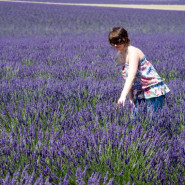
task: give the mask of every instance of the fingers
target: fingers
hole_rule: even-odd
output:
[[[121,106],[123,106],[124,108],[125,104],[125,98],[121,97],[120,97],[117,103],[117,108]]]
[[[118,103],[116,104],[121,105],[125,106],[124,105],[124,102],[119,100],[118,99]]]

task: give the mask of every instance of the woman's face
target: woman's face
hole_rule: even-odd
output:
[[[111,44],[116,50],[123,51],[125,49],[125,45],[123,44]]]

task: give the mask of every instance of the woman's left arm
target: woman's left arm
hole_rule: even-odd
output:
[[[131,89],[133,84],[134,79],[135,79],[139,63],[139,57],[137,53],[133,51],[129,55],[129,62],[128,77],[127,76],[126,81],[120,97],[118,101],[118,104],[122,104],[124,107],[125,103],[126,97]]]

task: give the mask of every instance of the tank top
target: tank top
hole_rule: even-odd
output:
[[[144,59],[140,60],[137,71],[136,76],[133,83],[132,90],[134,99],[147,99],[155,97],[160,97],[158,96],[164,95],[170,91],[166,84],[164,83],[164,79],[162,79],[156,71],[152,64],[149,61],[148,62],[144,56]],[[125,81],[128,76],[128,73],[129,65],[130,64],[124,63],[122,69],[123,79],[124,77]]]

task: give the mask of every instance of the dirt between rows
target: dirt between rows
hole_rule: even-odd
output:
[[[30,1],[26,1],[10,0],[0,0],[0,2],[5,2],[22,3],[27,3],[42,4],[46,4],[61,5],[65,5],[82,6],[86,6],[103,7],[107,7],[124,8],[128,8],[141,9],[145,9],[162,10],[168,10],[181,11],[185,11],[185,5],[141,5],[125,4],[92,4],[76,3],[63,3],[47,2],[42,2]]]

